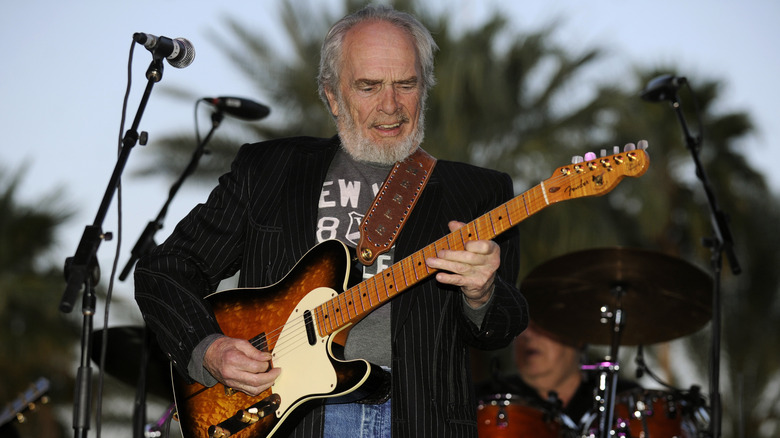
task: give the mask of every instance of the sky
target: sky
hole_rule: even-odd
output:
[[[164,0],[136,0],[132,2],[85,0],[78,1],[32,0],[23,2],[4,2],[0,9],[0,109],[0,175],[9,174],[26,165],[17,201],[23,204],[68,208],[76,213],[58,232],[58,243],[47,259],[58,265],[74,254],[85,227],[93,223],[115,165],[122,103],[127,83],[128,54],[134,32],[190,39],[197,53],[191,66],[179,70],[166,65],[162,81],[155,85],[138,129],[149,133],[149,144],[133,148],[123,175],[122,230],[118,269],[124,267],[132,247],[148,222],[155,218],[166,199],[172,180],[132,178],[133,170],[148,162],[156,137],[193,128],[193,103],[174,101],[161,92],[169,86],[184,88],[204,97],[239,95],[271,106],[272,115],[261,124],[281,115],[232,69],[232,64],[209,39],[210,32],[226,32],[221,20],[228,15],[271,35],[281,33],[277,0],[190,1]],[[655,1],[558,0],[532,1],[435,0],[431,3],[433,10],[446,10],[459,26],[470,27],[485,19],[492,8],[498,8],[519,32],[534,30],[557,18],[563,19],[555,38],[574,52],[598,46],[608,48],[608,64],[594,75],[618,83],[637,66],[678,65],[682,70],[670,73],[686,77],[693,87],[701,80],[723,79],[722,111],[747,111],[758,131],[741,145],[750,162],[766,174],[775,192],[780,191],[780,176],[774,173],[772,155],[780,151],[780,128],[775,115],[780,97],[780,62],[775,45],[780,42],[780,2],[765,0],[725,1],[721,0]],[[156,234],[158,242],[170,233],[178,219],[208,195],[208,188],[185,183],[171,205],[163,229]],[[139,46],[135,49],[131,77],[133,83],[125,128],[129,127],[137,112],[151,55]],[[100,245],[97,253],[104,283],[108,280],[115,257],[119,232],[116,195],[101,229],[114,233],[114,240]],[[140,320],[131,305],[110,315],[116,325]],[[116,284],[115,299],[132,300],[132,278]],[[321,4],[315,0],[301,0],[301,8]],[[202,113],[201,130],[208,129],[208,113]],[[663,144],[650,149],[663,153]]]

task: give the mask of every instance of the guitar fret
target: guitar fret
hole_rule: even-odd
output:
[[[317,324],[320,336],[323,337],[327,334],[326,332],[326,328],[324,324],[323,312],[322,311],[322,306],[318,306],[315,310],[316,320],[317,318]]]
[[[334,306],[337,317],[337,320],[340,327],[344,325],[346,321],[344,314],[343,306],[342,301],[342,294],[340,294],[335,297]]]
[[[334,328],[338,328],[338,322],[339,321],[335,320],[336,316],[333,308],[333,304],[332,300],[328,300],[325,304],[326,304],[326,317],[330,326],[330,331],[333,332]]]
[[[529,213],[528,206],[525,192],[522,196],[523,203],[525,211],[526,217],[530,216],[530,211]]]
[[[460,235],[459,231],[454,233],[451,233],[446,236],[445,237],[448,247],[448,249],[456,250],[461,249],[463,244],[462,237],[459,240],[458,237]],[[457,241],[460,240],[460,242]]]
[[[331,318],[328,311],[328,302],[321,304],[323,321],[325,328],[326,333],[332,333],[333,331],[333,327],[332,323]]]
[[[340,301],[344,301],[344,303],[341,307],[341,316],[345,321],[349,321],[353,318],[349,315],[349,304],[350,302],[348,298],[347,294],[341,293],[343,294],[339,294],[339,297]],[[345,314],[345,310],[346,312],[346,317]]]
[[[418,280],[427,276],[429,272],[428,268],[424,260],[425,258],[423,252],[423,250],[419,250],[411,255],[410,258],[412,261],[412,268],[415,274],[415,279]]]
[[[419,281],[423,276],[427,275],[427,270],[423,259],[420,250],[410,256],[410,262],[411,268],[414,273],[415,278],[415,282]],[[421,269],[422,273],[418,273]]]
[[[493,235],[494,237],[504,232],[508,227],[506,216],[506,210],[502,206],[491,211],[491,224],[493,227]]]
[[[437,256],[436,250],[433,244],[431,244],[420,251],[422,255],[422,260],[421,262],[425,269],[426,274],[430,274],[431,270],[425,262],[424,260],[428,258]]]
[[[367,298],[369,302],[368,310],[369,308],[369,310],[374,308],[374,303],[371,296],[371,289],[369,286],[369,282],[373,282],[375,286],[375,279],[372,277],[364,282],[366,288],[365,295]]]
[[[405,265],[407,265],[409,261],[409,258],[402,259],[399,265],[402,278],[403,282],[403,288],[404,290],[410,286],[407,277],[406,272]]]
[[[465,249],[466,243],[470,241],[477,240],[479,235],[476,227],[470,230],[468,225],[461,228],[457,233],[459,238],[458,246],[459,244],[459,249]]]
[[[395,289],[393,292],[393,296],[404,289],[406,284],[405,282],[405,278],[403,274],[403,267],[399,265],[400,266],[387,268],[392,271]]]
[[[508,226],[505,228],[508,229],[512,227],[515,226],[515,223],[510,212],[509,203],[506,203],[501,206],[505,211],[506,217],[508,221]]]
[[[438,257],[438,255],[439,251],[443,249],[446,250],[450,248],[449,244],[448,239],[449,236],[445,236],[445,237],[438,240],[434,243],[433,247],[435,251],[436,257]]]
[[[353,289],[349,289],[344,293],[349,295],[350,303],[351,301],[352,305],[354,316],[350,318],[350,320],[359,316],[361,312],[359,308],[358,309],[359,299],[359,295],[356,296],[356,291]]]
[[[373,298],[374,304],[372,304],[372,310],[380,305],[381,305],[382,301],[380,291],[380,287],[379,281],[383,279],[381,275],[376,275],[369,280],[373,283],[373,287],[369,289],[369,294],[373,294]]]
[[[388,287],[387,291],[388,295],[388,299],[396,295],[398,287],[398,283],[395,277],[395,269],[391,267],[383,271],[386,283]]]
[[[386,274],[384,274],[377,277],[380,277],[382,282],[380,290],[384,292],[385,298],[383,298],[378,293],[378,295],[380,302],[384,302],[386,299],[390,297],[388,289],[388,285],[386,281],[385,282]]]
[[[367,288],[364,282],[362,282],[356,287],[359,298],[361,307],[361,314],[365,313],[367,307],[370,308],[370,298],[368,298],[367,291],[366,293]],[[366,305],[364,299],[368,300],[368,305]]]
[[[331,319],[332,323],[335,325],[334,328],[337,329],[341,327],[342,323],[339,319],[340,314],[339,314],[337,306],[336,307],[337,301],[337,297],[334,301],[334,299],[329,300],[329,301],[331,312],[330,311]]]

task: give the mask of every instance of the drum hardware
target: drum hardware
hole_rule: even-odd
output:
[[[513,438],[522,437],[545,438],[572,438],[577,436],[576,424],[567,416],[547,403],[535,403],[519,395],[509,393],[507,394],[496,394],[479,399],[477,409],[478,433],[479,438]]]
[[[521,286],[538,326],[559,338],[575,344],[610,345],[609,353],[600,364],[582,366],[582,370],[598,373],[598,385],[594,395],[594,411],[583,418],[582,437],[603,438],[612,436],[643,437],[650,438],[675,435],[650,435],[658,411],[678,417],[680,407],[688,409],[689,403],[676,392],[659,407],[658,393],[645,394],[651,399],[637,398],[636,403],[625,409],[615,402],[628,403],[616,391],[619,367],[618,352],[621,345],[639,345],[638,372],[654,376],[644,363],[641,353],[643,345],[669,341],[692,333],[702,328],[711,318],[712,278],[697,267],[677,258],[645,250],[618,248],[605,248],[576,252],[556,258],[532,270]],[[701,423],[706,422],[706,409],[700,410]]]
[[[147,436],[148,430],[146,419],[147,395],[151,394],[162,398],[169,402],[173,402],[173,396],[169,361],[156,342],[153,336],[143,327],[123,326],[94,331],[91,335],[95,348],[92,349],[92,360],[97,363],[101,363],[102,356],[105,356],[104,368],[107,373],[122,382],[136,388],[136,394],[133,406],[132,437],[139,438]],[[109,336],[104,355],[101,341],[104,335]]]
[[[148,424],[145,426],[144,433],[144,438],[166,438],[170,436],[170,424],[175,415],[176,409],[175,404],[171,404],[157,422]]]
[[[132,387],[138,386],[141,373],[141,367],[144,355],[148,356],[148,361],[146,365],[146,381],[147,393],[161,398],[169,402],[173,402],[173,395],[171,385],[169,361],[152,336],[148,338],[142,326],[118,326],[108,328],[108,343],[106,349],[105,369],[108,374],[120,381]],[[94,348],[92,350],[92,358],[95,363],[100,364],[102,346],[100,341],[103,335],[104,329],[93,331]]]

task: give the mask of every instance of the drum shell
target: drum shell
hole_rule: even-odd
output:
[[[483,438],[555,438],[572,436],[572,431],[566,424],[565,415],[561,413],[556,413],[547,408],[531,402],[524,397],[513,394],[496,394],[480,399],[477,407],[478,437]]]
[[[685,406],[685,400],[680,396],[670,392],[659,390],[635,389],[617,394],[615,402],[614,426],[613,430],[620,432],[627,428],[631,437],[640,438],[671,438],[675,437],[688,438],[695,438],[695,428],[692,421],[689,417],[689,410]]]

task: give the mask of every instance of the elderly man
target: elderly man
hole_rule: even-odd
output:
[[[248,422],[275,436],[472,437],[477,435],[475,400],[469,372],[469,346],[488,349],[506,346],[527,324],[526,303],[514,285],[518,272],[518,234],[512,229],[492,240],[471,239],[458,246],[427,252],[419,264],[406,266],[387,280],[382,271],[513,197],[509,175],[460,163],[420,159],[423,174],[430,172],[391,245],[357,264],[358,257],[349,257],[347,272],[357,271],[369,286],[380,280],[387,297],[378,303],[363,292],[339,301],[347,310],[328,308],[300,324],[301,343],[312,352],[282,356],[281,347],[292,346],[293,319],[286,319],[280,335],[236,336],[224,321],[236,318],[235,325],[252,325],[240,299],[223,304],[224,292],[214,293],[220,281],[240,271],[240,288],[292,284],[293,273],[323,246],[336,240],[353,249],[367,229],[361,227],[375,202],[383,202],[376,193],[400,163],[417,162],[424,133],[426,92],[434,85],[433,56],[437,48],[429,32],[413,16],[382,6],[370,6],[343,18],[331,28],[322,47],[319,80],[320,95],[336,122],[338,135],[330,138],[295,137],[245,145],[205,204],[198,205],[153,253],[139,261],[135,276],[137,301],[148,325],[188,386],[176,395],[180,417],[196,417],[193,433],[200,433],[201,426],[209,426],[216,435],[242,427],[218,418],[199,424],[205,410],[225,403],[193,401],[212,390],[227,403],[247,397]],[[251,320],[269,321],[280,309],[283,293],[255,288],[256,295],[274,296],[269,305],[251,314]],[[367,373],[350,381],[343,360],[359,368],[365,359]],[[400,276],[410,287],[401,295],[394,287]],[[310,302],[318,288],[303,300],[310,309],[323,301]],[[335,323],[338,327],[331,336],[322,335]],[[319,382],[336,379],[332,387]]]

